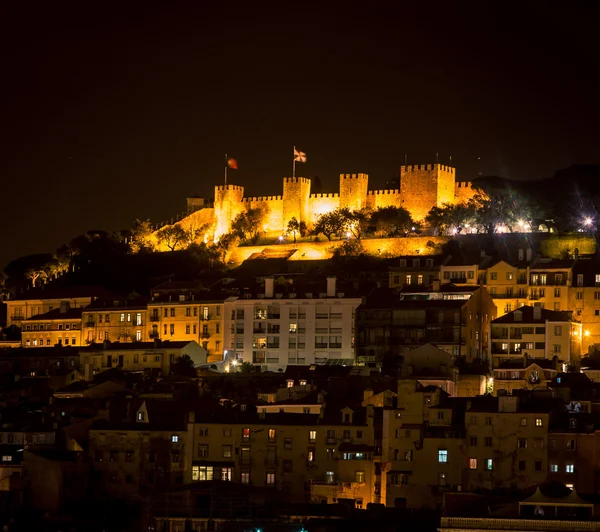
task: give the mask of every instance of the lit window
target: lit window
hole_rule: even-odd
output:
[[[313,430],[309,431],[309,441],[311,442],[315,442],[317,437],[317,433],[316,430]]]
[[[243,440],[249,440],[251,436],[251,429],[249,428],[243,428],[242,431],[242,436]]]
[[[542,418],[537,418],[536,417],[535,422],[536,427],[539,427],[543,426],[543,422]]]
[[[527,424],[527,418],[521,418],[520,421],[520,425],[522,426],[526,426]]]
[[[549,466],[550,472],[553,473],[557,473],[558,471],[558,464],[554,463],[551,463]]]
[[[447,463],[448,459],[448,451],[444,449],[440,449],[439,451],[438,449],[438,462],[441,463]]]
[[[485,469],[489,471],[493,470],[493,459],[486,459],[485,464]]]
[[[271,486],[275,485],[275,472],[271,471],[266,473],[266,484]]]
[[[478,469],[477,468],[477,458],[470,458],[469,461],[469,469],[474,470]]]
[[[12,456],[8,455],[3,455],[2,457],[2,461],[5,462],[11,462],[12,460]]]
[[[276,430],[274,429],[268,429],[268,437],[269,441],[274,441],[276,437]]]
[[[307,454],[307,461],[309,462],[313,462],[315,458],[315,454],[314,450],[309,450]]]
[[[356,483],[364,483],[365,481],[365,472],[363,471],[357,471],[355,474],[355,479]]]
[[[566,464],[565,468],[565,472],[568,473],[574,473],[574,464]]]
[[[172,435],[171,439],[172,443],[177,443],[179,442],[179,438],[178,435]]]

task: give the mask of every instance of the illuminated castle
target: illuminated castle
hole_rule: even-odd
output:
[[[311,194],[311,179],[303,177],[287,177],[283,179],[283,195],[256,197],[244,197],[244,187],[236,185],[220,185],[215,187],[214,206],[203,208],[204,200],[200,198],[188,198],[188,211],[196,211],[191,216],[195,217],[199,223],[214,223],[214,237],[217,238],[230,231],[232,222],[238,214],[251,208],[263,208],[266,213],[263,230],[268,233],[284,233],[288,223],[292,218],[305,222],[310,229],[319,215],[341,207],[347,207],[353,210],[368,208],[375,210],[380,207],[397,206],[406,208],[416,220],[422,220],[433,206],[441,206],[446,203],[457,203],[466,201],[476,193],[469,182],[456,182],[454,167],[438,164],[402,166],[400,174],[400,188],[387,190],[368,190],[368,174],[340,174],[339,193]]]

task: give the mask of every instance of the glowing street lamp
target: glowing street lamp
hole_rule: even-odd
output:
[[[591,217],[585,217],[583,221],[584,226],[588,227],[591,226],[593,221]]]

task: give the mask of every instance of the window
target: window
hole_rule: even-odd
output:
[[[289,450],[291,450],[293,442],[292,443],[292,438],[284,438],[284,449]]]
[[[527,439],[524,439],[522,438],[518,440],[518,447],[522,449],[525,448],[527,448]]]
[[[485,437],[485,446],[488,447],[492,447],[492,437]]]
[[[543,426],[543,422],[542,418],[536,418],[535,421],[535,426],[537,427],[541,427]]]
[[[566,449],[571,450],[577,449],[576,448],[576,443],[575,439],[568,439],[566,442]]]
[[[477,446],[477,437],[475,436],[471,436],[470,439],[470,446],[474,447]]]
[[[313,443],[316,442],[317,436],[317,431],[315,430],[310,430],[309,433],[309,442]]]
[[[474,470],[478,469],[477,468],[477,458],[470,458],[469,461],[469,469]]]
[[[493,469],[493,459],[486,459],[485,462],[485,469],[488,471],[492,471]]]
[[[251,434],[251,429],[249,428],[243,428],[242,431],[242,438],[245,442],[246,441],[250,440]]]
[[[283,470],[285,473],[289,473],[293,472],[293,460],[288,459],[284,459],[283,462]]]
[[[577,293],[576,291],[576,299],[578,300],[582,300],[583,298],[583,293],[582,291],[578,291]]]
[[[190,334],[190,330],[191,331],[190,325],[186,325],[185,330],[186,334]]]
[[[486,417],[485,420],[485,424],[488,425],[492,425],[492,418],[490,417]]]
[[[538,460],[537,459],[534,463],[534,471],[537,472],[541,472],[542,470],[542,461]]]
[[[555,326],[554,330],[555,336],[562,336],[562,326]]]
[[[447,463],[448,459],[448,451],[444,449],[440,449],[439,451],[438,449],[438,462],[441,463]]]
[[[520,421],[520,426],[526,426],[527,424],[527,418],[521,418]]]
[[[549,469],[551,473],[557,473],[558,471],[558,464],[554,463],[552,463],[549,465]]]
[[[222,454],[224,458],[231,458],[232,456],[232,446],[230,445],[223,445],[222,448]]]
[[[356,471],[355,475],[355,479],[356,483],[364,483],[365,481],[365,472],[363,471]]]
[[[192,466],[192,481],[206,481],[213,480],[214,476],[214,470],[213,466]]]
[[[525,471],[526,469],[526,462],[524,460],[520,460],[518,463],[519,472],[520,471]]]
[[[133,462],[134,460],[134,452],[132,451],[127,451],[125,454],[125,461],[128,462]]]
[[[271,442],[275,441],[276,437],[276,430],[272,428],[271,428],[269,429],[268,430],[268,438],[269,442]]]
[[[565,468],[565,472],[570,474],[573,473],[574,473],[574,464],[570,463],[571,464],[566,464]]]
[[[556,354],[560,354],[561,352],[561,345],[559,344],[554,344],[553,349],[554,353]]]
[[[266,474],[266,482],[267,486],[274,486],[275,484],[275,472],[273,471],[268,471]]]
[[[179,436],[177,435],[172,435],[171,438],[172,443],[178,443],[179,441]]]
[[[498,275],[497,272],[491,272],[491,280],[496,280],[498,279]]]
[[[198,445],[198,457],[201,458],[207,458],[209,454],[209,446],[205,444],[200,444],[202,445]]]
[[[240,480],[242,484],[246,484],[246,485],[250,484],[250,471],[248,470],[242,470],[240,474]]]
[[[313,449],[309,449],[307,453],[307,461],[310,462],[314,462],[315,458],[315,450]]]

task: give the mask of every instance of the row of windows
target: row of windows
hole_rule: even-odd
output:
[[[534,418],[534,425],[537,427],[544,427],[543,418]],[[473,425],[478,425],[478,417],[474,416],[471,416],[468,421],[468,424]],[[485,425],[492,425],[494,417],[490,416],[485,416],[484,421]],[[528,426],[528,417],[522,417],[519,421],[520,426]]]
[[[142,313],[118,313],[119,319],[119,323],[132,322],[133,318],[133,325],[142,325]],[[98,314],[98,323],[110,323],[110,314]],[[93,326],[93,314],[91,314],[86,316],[86,324],[89,326]]]
[[[51,343],[51,339],[48,338],[44,339],[43,338],[37,339],[26,339],[25,346],[44,346],[44,345],[48,346],[52,345]],[[77,341],[76,337],[69,338],[68,336],[64,338],[59,338],[56,340],[56,344],[63,345],[77,345]]]
[[[178,313],[176,307],[172,307],[168,308],[163,308],[163,318],[172,317],[176,317]],[[198,317],[198,307],[186,307],[184,311],[186,317],[192,317],[190,316]],[[201,308],[201,315],[202,319],[206,320],[210,319],[209,307],[206,306]],[[159,319],[159,309],[153,309],[151,319],[155,321]],[[218,305],[215,308],[215,316],[221,316],[221,309]]]
[[[40,324],[38,329],[38,324],[30,325],[25,325],[24,330],[27,331],[31,331],[31,330],[35,331],[40,330],[38,331],[64,330],[78,330],[78,323],[64,323],[66,324],[59,323],[56,329],[53,329],[53,324]]]

